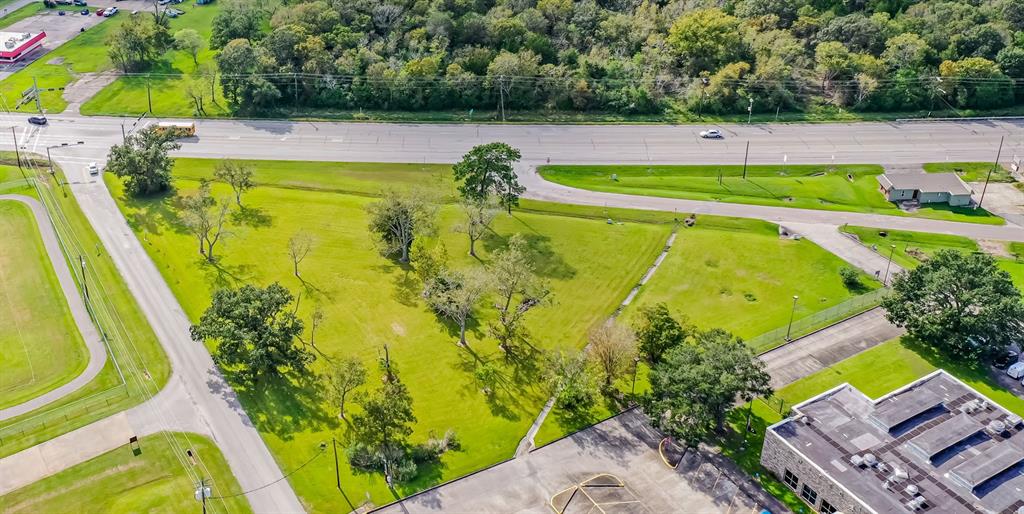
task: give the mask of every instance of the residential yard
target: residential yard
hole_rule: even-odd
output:
[[[187,117],[200,116],[192,97],[186,91],[191,87],[202,91],[204,114],[211,116],[223,116],[229,114],[219,86],[211,74],[216,72],[214,57],[216,52],[208,46],[213,19],[219,10],[219,3],[200,5],[187,2],[173,5],[187,14],[170,19],[170,34],[187,27],[196,30],[205,42],[204,48],[198,53],[197,64],[189,53],[171,48],[149,71],[155,76],[136,76],[119,78],[82,105],[81,112],[87,115],[109,115],[138,114],[149,110],[148,83],[151,93],[153,115],[165,117]],[[202,74],[209,78],[198,77]]]
[[[204,436],[184,433],[162,433],[140,438],[141,453],[137,455],[127,445],[99,456],[18,490],[0,497],[4,513],[68,512],[106,514],[198,512],[201,508],[194,497],[195,484],[201,477],[210,481],[212,497],[231,496],[225,499],[209,499],[206,508],[211,513],[245,514],[252,511],[244,495],[232,496],[242,492],[216,445]],[[191,449],[195,457],[195,465],[183,454],[186,449]]]
[[[73,319],[42,241],[36,221],[28,207],[18,202],[0,200],[0,232],[3,236],[4,244],[0,245],[0,360],[3,364],[0,374],[0,408],[13,406],[40,395],[69,381],[83,371],[89,359],[88,352]]]
[[[963,252],[977,252],[982,250],[977,243],[967,237],[896,230],[885,230],[847,225],[840,228],[843,231],[857,236],[863,244],[875,248],[884,256],[888,256],[891,250],[893,262],[907,269],[914,268],[940,249],[952,249]],[[1020,243],[998,243],[994,243],[1003,246],[1005,255],[996,256],[999,267],[1011,274],[1014,284],[1024,292],[1024,246]],[[885,236],[880,235],[884,232]]]
[[[760,454],[766,426],[782,420],[782,416],[794,405],[841,384],[849,383],[870,397],[876,398],[941,367],[1008,409],[1020,415],[1024,415],[1024,399],[1000,387],[991,377],[989,369],[980,366],[972,367],[953,362],[931,350],[904,338],[888,341],[780,389],[772,399],[754,401],[752,412],[752,432],[744,436],[747,413],[747,406],[734,409],[730,416],[730,434],[722,442],[723,454],[733,459],[746,471],[759,479],[767,490],[798,512],[811,512],[793,492],[760,467]]]
[[[936,219],[1001,225],[1004,220],[983,210],[928,205],[911,214],[901,210],[878,193],[878,184],[875,177],[884,171],[877,165],[863,164],[859,165],[793,165],[789,166],[769,165],[748,166],[747,179],[742,178],[742,166],[722,165],[661,165],[655,166],[633,165],[626,166],[558,165],[540,166],[539,171],[545,179],[568,186],[597,191],[686,199],[800,208],[914,216]]]
[[[95,233],[71,194],[63,195],[48,173],[43,173],[43,200],[50,208],[58,232],[73,251],[80,252],[87,260],[87,273],[96,313],[107,335],[112,357],[97,377],[83,388],[55,402],[26,414],[0,422],[0,457],[6,456],[140,403],[150,394],[155,394],[166,382],[170,373],[170,367],[156,338],[114,264],[104,250]],[[20,172],[12,166],[14,158],[13,152],[0,152],[0,188],[5,192],[37,197],[35,189],[25,183]],[[113,363],[116,358],[127,382],[124,386]],[[56,179],[64,181],[63,172],[56,167]]]
[[[999,182],[1010,183],[1015,181],[1006,168],[999,164],[993,171],[993,163],[989,162],[938,162],[936,163],[927,163],[923,165],[924,170],[929,173],[956,173],[960,178],[966,182],[984,182],[990,171],[992,172],[989,182]]]
[[[422,441],[429,433],[455,429],[463,449],[446,455],[442,465],[425,471],[414,481],[397,487],[402,496],[510,457],[548,395],[537,378],[536,359],[516,365],[505,362],[484,327],[494,317],[485,299],[477,310],[481,320],[469,329],[469,349],[458,348],[456,328],[442,322],[423,305],[415,271],[380,256],[370,240],[364,207],[375,199],[364,194],[342,194],[331,190],[357,183],[370,193],[405,177],[411,182],[435,180],[436,168],[415,172],[409,166],[377,165],[380,180],[374,188],[362,178],[374,168],[338,163],[320,170],[326,190],[317,190],[311,176],[298,175],[304,190],[269,185],[293,180],[270,176],[290,171],[283,163],[276,173],[263,168],[258,176],[263,185],[245,197],[246,211],[219,252],[223,260],[212,266],[201,261],[191,236],[183,233],[170,199],[124,200],[119,182],[107,176],[107,182],[131,224],[193,321],[207,307],[213,289],[250,282],[263,285],[276,280],[302,296],[299,314],[305,316],[317,305],[326,313],[316,345],[329,356],[357,355],[374,371],[384,343],[412,394],[417,422],[413,441]],[[514,210],[512,216],[500,215],[493,234],[477,246],[482,261],[486,263],[512,232],[526,235],[540,273],[553,290],[553,302],[528,314],[532,343],[539,348],[581,347],[588,329],[609,315],[658,254],[670,231],[669,225],[644,223],[607,224],[577,211],[568,216]],[[313,373],[289,383],[266,383],[257,391],[236,384],[247,410],[284,469],[293,469],[310,458],[323,440],[344,440],[345,429]],[[294,487],[314,512],[348,511],[368,494],[378,505],[395,499],[379,474],[354,473],[341,458],[344,496],[335,490],[333,462],[317,462],[291,478]],[[456,205],[442,207],[438,237],[458,266],[473,266],[465,236],[450,231],[460,213]],[[286,249],[288,239],[301,230],[314,235],[314,249],[301,266],[303,282],[294,277]],[[501,384],[491,399],[483,395],[473,372],[485,361],[493,361],[501,371]],[[195,176],[207,174],[215,161],[185,161],[181,172]],[[196,188],[195,180],[177,180],[180,191]],[[309,163],[290,163],[291,170],[308,169]],[[227,186],[217,184],[213,192],[225,195]],[[326,363],[321,358],[314,368],[321,373]]]

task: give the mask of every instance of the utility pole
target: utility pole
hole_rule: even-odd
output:
[[[211,488],[208,486],[205,478],[201,478],[194,492],[195,501],[201,501],[203,514],[206,514],[206,500],[211,497]]]
[[[791,314],[787,330],[787,334],[785,340],[790,342],[791,338],[791,331],[794,318],[795,314],[795,310],[799,296],[795,295],[793,297],[793,304]]]
[[[22,173],[24,175],[20,158],[20,153],[19,146],[17,138],[17,134],[15,128],[12,126],[11,128],[14,141],[14,146],[16,154],[17,162],[19,169]]]
[[[42,115],[43,113],[42,109],[41,104],[40,94],[37,82],[37,78],[33,75],[33,89],[35,98],[35,102],[37,109],[38,114]]]
[[[751,122],[752,114],[752,109],[753,103],[754,101],[752,97],[749,97],[748,114],[748,126]]]
[[[502,122],[506,121],[505,117],[504,98],[504,81],[505,77],[500,75],[498,83],[499,87],[500,105],[500,110]]]
[[[749,139],[746,143],[744,160],[742,176],[744,180],[746,179],[748,163],[749,147]]]
[[[340,473],[339,469],[337,447],[336,438],[332,436],[333,451],[334,455],[334,460],[336,471],[336,485],[339,490],[341,490],[340,481]]]
[[[151,93],[151,83],[149,77],[147,76],[146,86],[147,88],[148,113],[153,114],[152,100]]]
[[[883,285],[888,287],[888,278],[893,256],[896,247],[895,243],[891,245],[890,254],[888,260],[885,274],[883,280]]]
[[[999,160],[1001,156],[1001,149],[1002,149],[1005,136],[1001,136],[996,158],[986,177],[986,179],[981,196],[978,203],[978,208],[981,208],[982,204],[989,182],[991,175],[996,168],[999,164]]]

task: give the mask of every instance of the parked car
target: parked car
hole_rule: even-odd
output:
[[[89,15],[89,13],[88,9],[82,9],[80,12],[81,15],[85,16]],[[84,28],[83,26],[83,30],[84,32]]]
[[[84,0],[73,0],[73,4],[77,6],[87,6],[87,2]]]
[[[56,0],[56,4],[61,5],[72,5],[72,0]]]
[[[701,138],[707,138],[716,139],[723,138],[722,133],[717,129],[711,129],[705,130],[700,132],[699,134]]]
[[[1024,362],[1018,362],[1009,366],[1005,371],[1007,375],[1014,379],[1019,379],[1024,378]]]
[[[96,11],[96,15],[99,16],[104,16],[104,9],[101,8]]]
[[[32,116],[27,119],[30,124],[38,125],[42,126],[47,124],[47,120],[45,116]]]
[[[100,172],[100,168],[96,162],[92,162],[87,167],[89,175],[93,176],[97,176]]]
[[[1008,367],[1019,362],[1019,353],[1012,350],[1007,350],[1006,352],[994,358],[992,364],[998,369],[1008,369]],[[1014,378],[1020,378],[1019,376]]]
[[[106,17],[110,17],[118,13],[119,9],[116,7],[110,7],[105,10],[104,15]]]
[[[65,16],[67,11],[61,10],[57,12],[59,16]]]
[[[166,11],[169,15],[176,17],[177,16],[184,15],[185,13],[186,12],[175,8],[167,8]]]
[[[169,4],[171,0],[159,0],[158,3],[160,5],[165,5]]]

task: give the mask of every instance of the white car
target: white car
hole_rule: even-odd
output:
[[[700,132],[699,134],[701,138],[712,139],[716,139],[723,138],[721,131],[717,129],[711,129],[705,130]]]
[[[110,17],[114,15],[118,12],[118,8],[116,7],[110,7],[104,11],[104,16],[106,17]]]
[[[94,176],[98,176],[100,172],[100,168],[96,162],[93,162],[89,164],[87,168],[89,175]]]

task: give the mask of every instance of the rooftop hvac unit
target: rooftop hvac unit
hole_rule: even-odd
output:
[[[919,487],[914,484],[909,484],[905,489],[906,493],[912,496],[916,496],[919,492]]]
[[[811,421],[809,417],[805,415],[800,415],[797,419],[799,422],[805,425],[809,425]]]
[[[910,477],[907,472],[899,467],[893,466],[892,469],[892,473],[888,479],[894,483],[898,483],[905,480]]]
[[[26,33],[21,33],[19,36],[19,40],[22,41],[29,39],[31,37],[31,33],[25,32]]]
[[[978,401],[975,399],[967,402],[962,406],[962,411],[969,414],[974,412],[978,410]]]
[[[925,503],[925,498],[922,496],[916,496],[905,504],[907,508],[911,510],[911,511],[915,511],[921,509]]]
[[[989,422],[987,426],[988,431],[994,434],[1000,434],[1004,433],[1007,429],[1006,424],[1002,421],[997,419]]]
[[[853,454],[850,459],[851,464],[857,467],[861,467],[865,466],[864,459],[859,455]]]
[[[873,467],[878,464],[877,458],[871,453],[865,453],[863,456],[863,461],[865,465]]]
[[[1017,426],[1021,424],[1022,420],[1021,416],[1012,414],[1005,417],[1005,422],[1007,426],[1012,428]],[[1024,514],[1024,512],[1020,513]]]
[[[8,38],[4,43],[5,48],[9,50],[14,48],[16,44],[16,41],[12,38]]]

